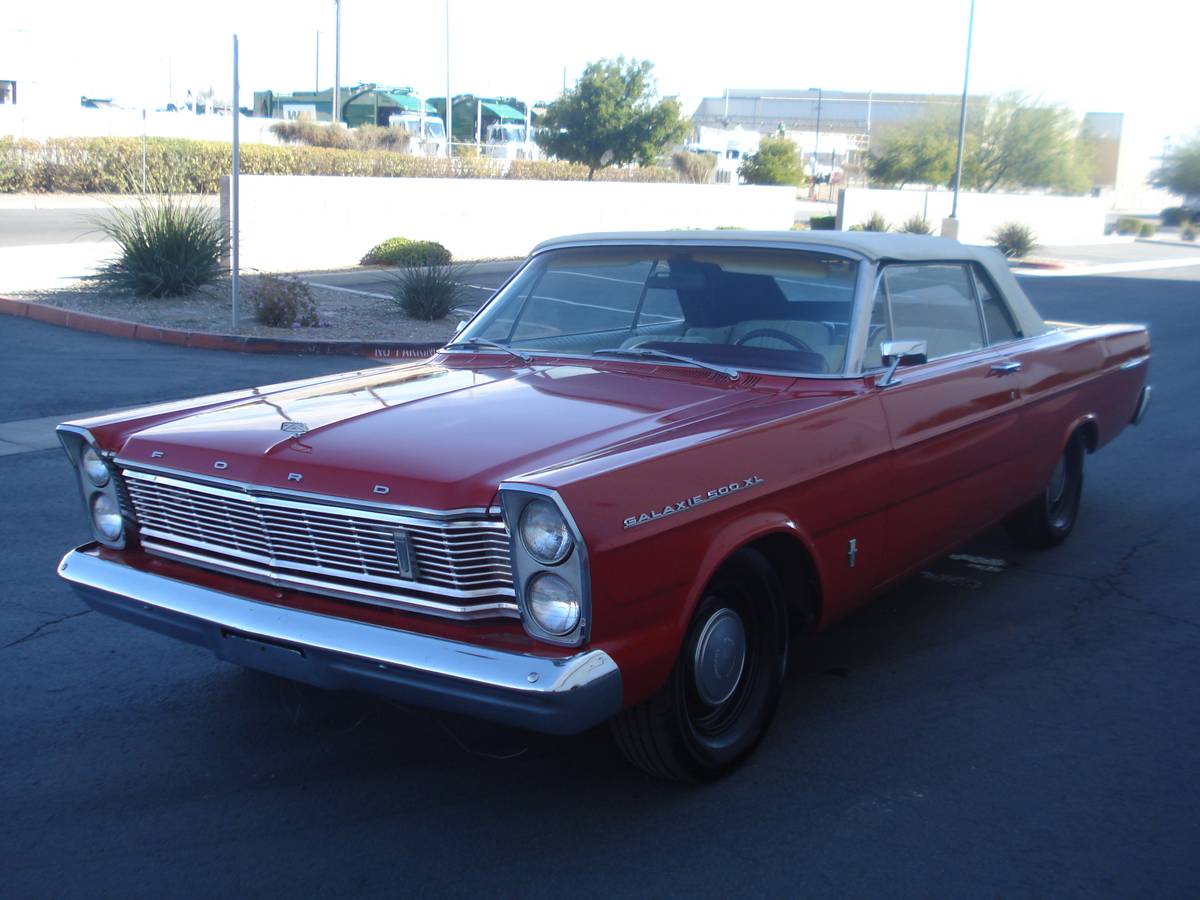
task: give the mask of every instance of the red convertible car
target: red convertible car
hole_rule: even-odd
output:
[[[453,339],[430,359],[172,403],[59,426],[96,540],[65,555],[58,570],[95,609],[212,650],[224,660],[325,687],[373,690],[413,703],[553,733],[576,733],[608,720],[629,760],[656,776],[695,781],[711,778],[739,763],[763,737],[777,705],[793,633],[824,627],[973,535],[1002,521],[1024,547],[1051,547],[1068,536],[1079,512],[1085,458],[1142,418],[1148,403],[1149,335],[1138,325],[1081,326],[1042,321],[997,253],[939,238],[869,233],[674,232],[584,235],[544,242]]]

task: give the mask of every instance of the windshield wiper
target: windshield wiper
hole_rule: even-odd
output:
[[[532,361],[532,356],[528,354],[491,340],[475,337],[451,342],[444,345],[443,349],[474,349],[483,348],[496,349],[527,362]]]
[[[604,348],[593,351],[592,356],[603,355],[634,358],[660,359],[685,363],[713,371],[726,376],[732,381],[739,379],[739,373],[736,369],[710,363],[691,357],[651,348]]]

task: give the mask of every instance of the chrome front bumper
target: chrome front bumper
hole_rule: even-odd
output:
[[[454,712],[547,733],[568,734],[581,732],[616,714],[622,707],[622,685],[618,668],[608,653],[595,649],[563,657],[550,658],[505,651],[271,605],[134,569],[87,552],[94,544],[66,553],[57,570],[89,606],[101,612],[203,647],[225,660],[325,688],[361,690],[388,695],[408,703]]]

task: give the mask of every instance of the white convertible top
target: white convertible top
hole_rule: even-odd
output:
[[[709,245],[735,246],[793,246],[797,249],[818,250],[822,248],[858,255],[873,262],[896,261],[912,262],[973,261],[984,267],[1006,299],[1023,335],[1030,336],[1045,333],[1051,330],[1034,308],[1011,272],[1006,259],[995,249],[938,237],[903,233],[877,232],[821,231],[676,230],[672,231],[612,232],[577,234],[544,241],[534,248],[534,254],[546,249],[603,244]]]

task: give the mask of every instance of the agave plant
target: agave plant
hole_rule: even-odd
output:
[[[182,295],[215,280],[222,272],[221,259],[225,244],[225,237],[219,217],[211,208],[166,195],[161,198],[144,197],[132,208],[113,208],[109,215],[96,220],[96,227],[119,246],[119,256],[104,265],[97,276],[103,283],[138,296],[156,298]]]
[[[459,304],[465,293],[464,283],[467,278],[468,267],[451,263],[440,263],[427,266],[404,268],[392,276],[396,286],[391,299],[409,317],[425,321],[435,321],[445,317]]]
[[[1007,258],[1021,258],[1026,256],[1034,250],[1037,245],[1037,239],[1032,229],[1027,225],[1015,222],[1009,222],[997,227],[989,237],[993,244]]]

